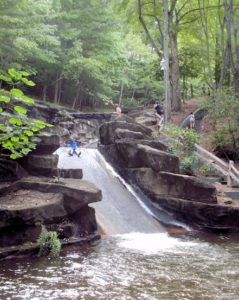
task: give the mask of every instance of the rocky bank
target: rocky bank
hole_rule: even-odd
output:
[[[179,162],[178,158],[167,151],[167,146],[158,139],[153,139],[153,131],[149,128],[134,122],[131,118],[122,116],[123,118],[104,123],[99,130],[100,136],[99,149],[110,162],[127,181],[141,190],[152,202],[156,208],[165,210],[171,214],[178,220],[183,222],[190,226],[199,229],[218,231],[238,231],[239,227],[239,207],[230,204],[219,194],[215,185],[195,177],[179,174]],[[152,117],[149,116],[145,123],[153,122]]]

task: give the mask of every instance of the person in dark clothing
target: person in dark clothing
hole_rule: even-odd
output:
[[[164,113],[162,105],[161,106],[158,102],[154,104],[155,113],[156,121],[157,124],[159,129],[160,130],[163,120],[163,115]]]
[[[66,143],[67,146],[71,146],[69,147],[71,148],[68,153],[71,157],[72,156],[75,154],[79,157],[81,153],[81,151],[79,151],[78,146],[81,142],[76,140],[74,137],[71,137]]]

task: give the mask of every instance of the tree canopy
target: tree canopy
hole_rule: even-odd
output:
[[[94,107],[113,102],[121,102],[128,105],[149,103],[164,99],[163,71],[159,66],[164,56],[163,49],[163,35],[164,17],[163,12],[164,0],[155,1],[139,0],[92,0],[88,1],[66,0],[1,0],[0,5],[0,68],[5,75],[8,69],[13,67],[19,70],[26,70],[37,84],[36,88],[26,90],[37,98],[80,109],[86,106]],[[168,0],[168,29],[171,107],[175,111],[180,110],[182,99],[201,94],[203,84],[212,92],[225,87],[233,87],[239,94],[239,54],[238,35],[239,3],[235,0]]]

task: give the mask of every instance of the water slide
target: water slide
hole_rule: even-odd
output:
[[[68,155],[68,148],[62,147],[57,152],[59,159],[58,168],[63,169],[81,168],[83,171],[83,179],[94,183],[102,192],[102,201],[90,205],[95,208],[97,222],[103,233],[110,235],[117,234],[121,234],[133,232],[150,233],[165,232],[164,227],[155,218],[159,219],[158,212],[154,212],[152,207],[140,198],[135,192],[114,170],[105,160],[104,158],[97,149],[89,149],[85,148],[81,149],[82,152],[80,157]]]

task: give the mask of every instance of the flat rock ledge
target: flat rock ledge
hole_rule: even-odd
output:
[[[57,232],[59,237],[64,244],[83,243],[84,239],[93,236],[95,240],[100,237],[95,217],[95,213],[93,208],[87,205],[91,203],[101,201],[101,191],[93,184],[84,180],[72,179],[65,179],[61,182],[44,177],[36,177],[32,176],[21,179],[12,183],[5,183],[0,185],[0,259],[7,256],[7,253],[27,253],[32,250],[32,254],[37,246],[36,242],[40,234],[41,229],[41,225],[45,225],[48,230],[52,230]],[[28,247],[23,246],[28,245]]]

